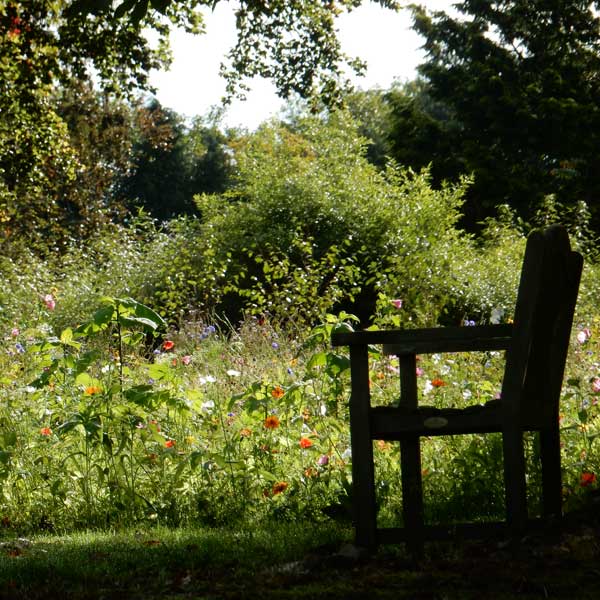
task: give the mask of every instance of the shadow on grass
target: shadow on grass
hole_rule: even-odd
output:
[[[600,526],[586,519],[569,523],[562,535],[550,537],[542,535],[527,538],[514,550],[499,542],[430,544],[424,559],[417,563],[409,558],[402,547],[385,547],[372,557],[358,558],[339,550],[352,539],[352,529],[332,522],[324,524],[275,524],[271,527],[235,531],[224,529],[171,530],[159,527],[142,531],[89,532],[60,536],[36,536],[29,539],[5,539],[0,542],[0,599],[95,599],[174,600],[261,599],[358,598],[459,600],[526,598],[596,599],[600,597]]]

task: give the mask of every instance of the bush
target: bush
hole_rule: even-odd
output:
[[[427,172],[415,174],[391,163],[383,173],[369,163],[366,157],[366,141],[358,135],[356,125],[346,113],[335,113],[326,120],[311,117],[297,122],[294,132],[282,124],[267,124],[240,143],[236,150],[238,174],[236,187],[223,196],[203,196],[197,200],[203,216],[202,245],[213,266],[204,265],[216,277],[217,287],[227,292],[217,305],[237,317],[245,308],[255,312],[270,312],[281,318],[291,315],[315,318],[315,314],[342,307],[358,313],[365,322],[372,318],[379,294],[411,296],[405,311],[414,322],[422,322],[433,301],[439,313],[451,291],[446,276],[452,258],[469,250],[470,239],[455,228],[467,181],[439,191],[431,190]],[[434,293],[433,298],[413,293],[416,285]],[[284,288],[285,296],[276,293]]]

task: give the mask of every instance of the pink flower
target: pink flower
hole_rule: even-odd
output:
[[[318,458],[317,463],[320,466],[324,466],[328,465],[329,461],[329,456],[327,455],[322,455]]]
[[[581,344],[585,343],[591,336],[591,332],[589,328],[585,328],[577,333],[577,341]]]
[[[422,368],[418,367],[416,369],[416,374],[418,378],[424,374],[424,370]]]
[[[187,355],[186,355],[181,358],[182,363],[187,366],[188,365],[191,363],[191,356]]]
[[[14,327],[11,331],[11,336],[14,337],[18,337],[20,333],[20,330],[16,327]]]
[[[46,294],[43,298],[43,300],[48,310],[54,310],[55,308],[56,303],[52,295],[50,294]]]
[[[391,301],[391,304],[397,309],[401,309],[402,307],[403,302],[402,299],[395,299]]]
[[[597,393],[600,392],[600,378],[594,378],[592,382],[592,388],[593,392]]]

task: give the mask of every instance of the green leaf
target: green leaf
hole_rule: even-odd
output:
[[[343,355],[339,355],[334,353],[327,353],[327,367],[326,371],[330,376],[335,377],[342,373],[350,368],[350,362],[349,358]]]
[[[169,365],[164,363],[154,363],[147,366],[149,376],[151,379],[159,381],[167,377],[171,373],[171,369]]]
[[[124,313],[120,318],[124,324],[138,324],[153,330],[162,329],[166,329],[166,323],[160,315],[147,306],[131,298],[124,298],[122,299],[115,299],[119,306],[125,309]]]
[[[325,352],[318,352],[313,354],[308,361],[307,366],[308,370],[318,367],[325,366],[327,363],[327,358],[328,354]]]

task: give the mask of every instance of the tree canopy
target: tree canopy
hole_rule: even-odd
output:
[[[246,88],[245,79],[259,76],[273,80],[280,96],[287,98],[294,94],[304,97],[317,97],[327,105],[340,102],[340,92],[349,85],[346,73],[348,67],[359,73],[365,68],[361,59],[347,56],[342,50],[337,34],[336,17],[363,4],[365,0],[339,0],[335,2],[316,0],[239,0],[235,9],[237,41],[227,56],[227,63],[223,65],[222,72],[226,79],[228,95],[242,94]],[[65,13],[85,19],[93,17],[109,23],[126,23],[138,31],[152,15],[162,15],[170,19],[189,19],[192,15],[196,24],[203,21],[199,8],[214,9],[220,0],[123,0],[118,4],[109,0],[74,0]],[[395,10],[401,8],[398,0],[372,0],[382,6]]]
[[[426,60],[420,67],[420,73],[428,83],[426,93],[435,101],[445,106],[453,131],[448,131],[454,152],[468,171],[474,172],[476,180],[471,196],[470,210],[475,220],[489,214],[497,204],[509,202],[525,212],[546,194],[553,194],[567,202],[583,200],[593,203],[600,192],[600,167],[597,149],[600,129],[600,19],[594,9],[600,8],[600,3],[578,0],[465,0],[455,4],[458,15],[452,16],[443,12],[428,13],[421,7],[414,8],[414,27],[425,39]]]

